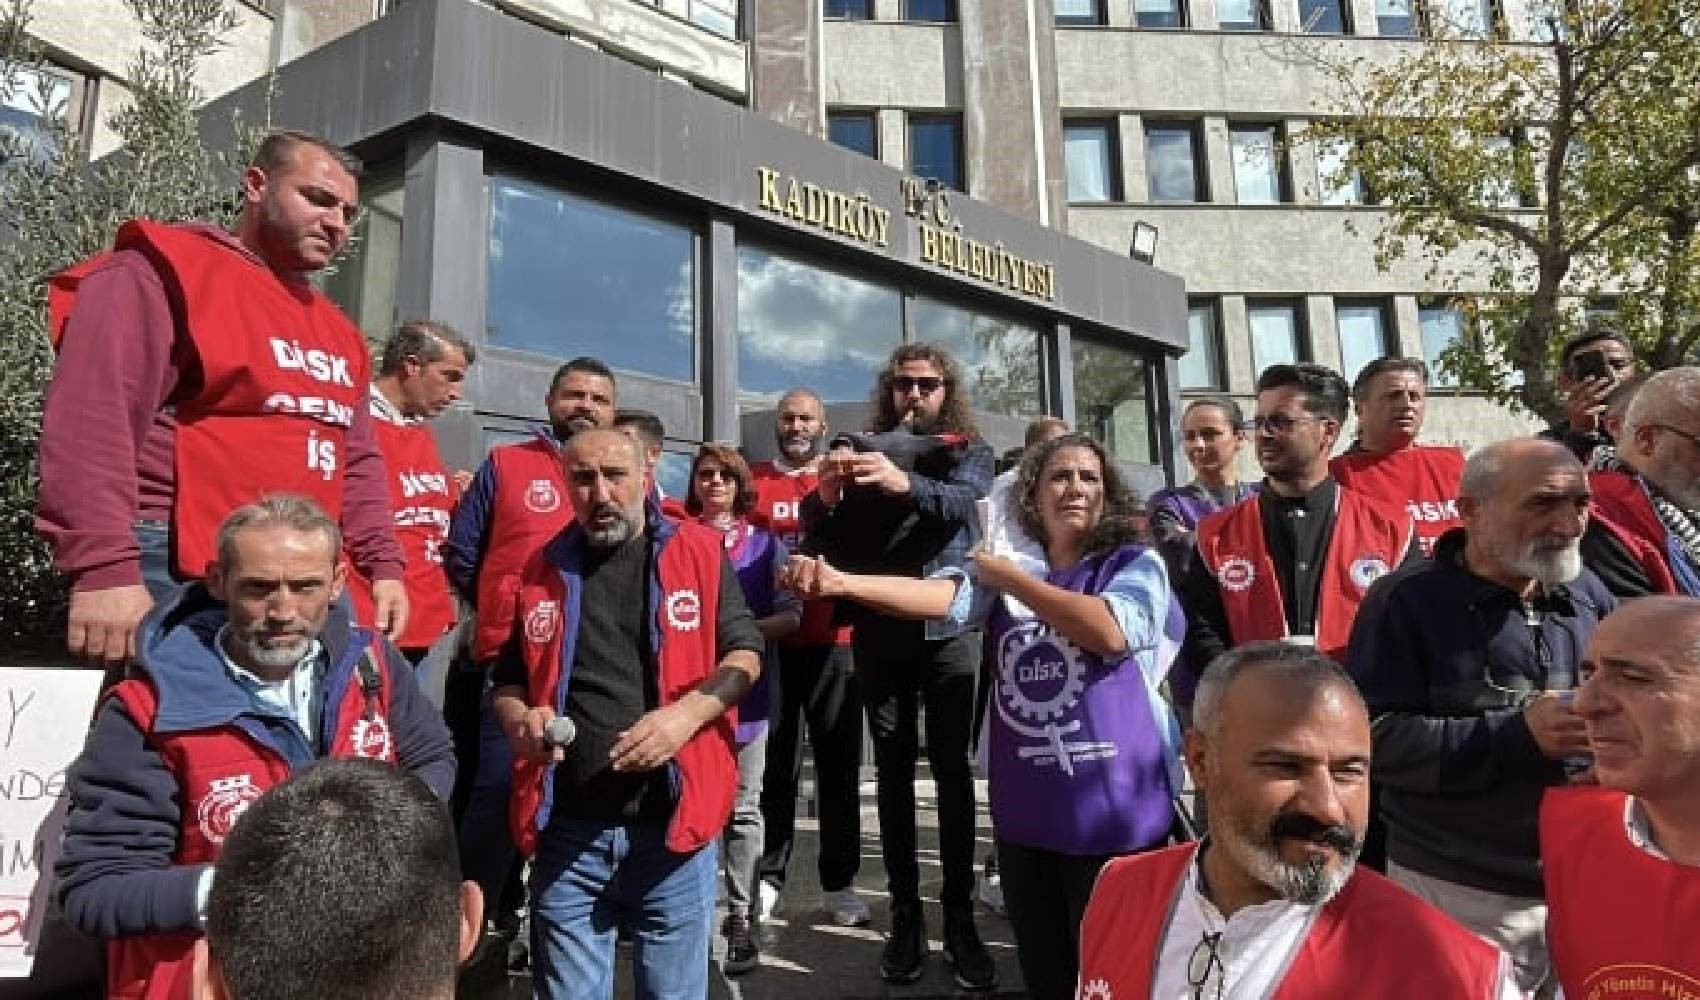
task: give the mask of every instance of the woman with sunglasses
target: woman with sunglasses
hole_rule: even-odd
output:
[[[1167,563],[1171,574],[1178,579],[1192,550],[1194,530],[1206,515],[1246,500],[1258,491],[1256,482],[1239,482],[1235,468],[1236,457],[1246,441],[1243,412],[1237,402],[1227,397],[1209,397],[1191,401],[1182,413],[1183,448],[1195,478],[1185,485],[1165,488],[1152,494],[1146,505],[1151,534]]]
[[[744,459],[732,447],[705,443],[693,459],[685,508],[689,515],[722,532],[728,556],[757,625],[769,645],[760,679],[739,704],[735,738],[738,749],[739,783],[733,814],[724,834],[723,851],[729,912],[722,930],[727,939],[726,973],[739,974],[753,969],[760,960],[752,925],[752,903],[764,834],[760,804],[762,777],[765,768],[769,705],[778,703],[774,688],[777,672],[772,642],[798,628],[800,616],[797,599],[779,589],[776,582],[786,563],[786,549],[776,537],[746,520],[757,501],[753,478]]]
[[[1026,988],[1035,1000],[1067,1000],[1076,986],[1079,923],[1098,870],[1111,858],[1164,844],[1173,823],[1172,796],[1181,788],[1177,757],[1179,728],[1158,690],[1184,627],[1161,557],[1136,540],[1129,516],[1134,504],[1105,448],[1087,436],[1069,433],[1031,449],[1021,464],[1008,513],[1044,548],[1047,567],[1042,577],[1024,572],[1009,559],[976,548],[970,564],[922,580],[842,573],[819,558],[793,557],[786,581],[806,595],[848,599],[893,616],[985,624],[993,681],[987,721],[990,799],[1005,898]]]

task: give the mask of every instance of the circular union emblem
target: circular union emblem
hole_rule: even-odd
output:
[[[1085,664],[1078,650],[1064,639],[1051,635],[1043,623],[1035,621],[1007,632],[1000,644],[999,694],[1010,711],[1032,722],[1041,723],[1060,718],[1078,703],[1085,686]]]
[[[1080,1000],[1114,1000],[1112,991],[1107,981],[1101,978],[1097,978],[1086,983],[1081,987]]]
[[[1353,561],[1348,568],[1349,577],[1360,590],[1367,590],[1375,581],[1389,572],[1389,566],[1384,560],[1374,556],[1363,556]]]
[[[696,591],[687,589],[672,592],[665,598],[665,611],[669,622],[674,629],[680,631],[692,631],[699,627],[701,620],[701,600]]]
[[[199,828],[209,843],[216,845],[222,843],[241,814],[261,796],[261,790],[254,785],[249,774],[212,780],[196,811]]]
[[[560,495],[553,482],[547,479],[533,479],[527,489],[523,498],[524,506],[532,512],[542,514],[552,513],[560,509],[562,501]]]
[[[524,621],[524,631],[528,641],[538,644],[548,643],[555,636],[557,621],[557,601],[540,601],[527,614]]]
[[[1251,561],[1241,557],[1229,557],[1218,566],[1216,575],[1220,586],[1228,591],[1239,592],[1249,589],[1255,581],[1256,571]]]
[[[353,751],[356,757],[384,760],[390,758],[391,734],[387,722],[381,715],[370,719],[360,719],[355,723],[352,733]]]

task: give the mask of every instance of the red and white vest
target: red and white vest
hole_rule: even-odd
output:
[[[802,541],[801,508],[803,500],[818,487],[819,473],[781,470],[773,461],[755,463],[751,468],[758,503],[748,516],[751,523],[767,530],[781,540],[792,553],[798,552]],[[847,645],[851,640],[852,626],[834,624],[834,601],[819,599],[804,602],[799,629],[779,641],[781,645],[798,646]]]
[[[1501,954],[1431,906],[1377,874],[1359,865],[1344,887],[1321,909],[1272,996],[1272,1000],[1320,1000],[1324,998],[1446,998],[1450,1000],[1482,1000],[1496,996]],[[1188,844],[1113,860],[1101,869],[1081,925],[1080,981],[1084,996],[1137,1000],[1151,997],[1165,931],[1198,845]]]
[[[1342,664],[1356,611],[1369,587],[1403,560],[1414,530],[1408,518],[1342,487],[1337,492],[1335,519],[1327,545],[1319,588],[1315,640],[1319,650]],[[1234,646],[1257,640],[1279,640],[1288,636],[1287,620],[1275,568],[1264,537],[1259,496],[1204,518],[1197,529],[1196,544],[1201,557],[1217,581]]]
[[[1540,822],[1542,859],[1548,907],[1547,942],[1556,973],[1567,998],[1609,997],[1613,1000],[1670,1000],[1700,996],[1700,869],[1656,858],[1630,842],[1625,827],[1626,796],[1620,791],[1596,787],[1550,789],[1543,799]]]
[[[439,549],[447,537],[452,509],[459,493],[439,454],[434,435],[423,422],[397,423],[373,404],[372,425],[388,476],[394,532],[406,560],[402,581],[410,604],[406,631],[394,641],[403,650],[424,650],[456,624],[457,611]],[[348,573],[349,589],[357,621],[368,626],[374,621],[371,583],[350,564]]]
[[[1330,472],[1340,485],[1394,509],[1402,508],[1410,515],[1425,556],[1432,556],[1435,541],[1446,531],[1463,523],[1456,503],[1465,461],[1464,453],[1454,447],[1412,446],[1394,452],[1379,454],[1361,451],[1340,455],[1330,461]]]
[[[333,517],[341,515],[347,433],[358,406],[366,406],[370,367],[361,332],[328,299],[305,283],[287,283],[269,268],[220,243],[214,233],[134,220],[118,230],[114,250],[140,250],[156,266],[179,326],[179,339],[191,348],[199,388],[193,396],[176,399],[176,478],[173,523],[175,569],[184,578],[201,578],[214,555],[217,528],[233,509],[269,493],[291,493],[312,498]],[[75,301],[77,283],[102,257],[96,257],[55,276],[49,299],[52,330],[62,332]]]
[[[496,487],[486,527],[486,543],[477,581],[476,623],[471,651],[479,663],[495,658],[513,632],[514,608],[522,571],[547,542],[575,519],[567,492],[559,447],[539,436],[527,442],[493,448],[487,459],[494,465]]]
[[[695,523],[664,520],[658,533],[648,584],[661,597],[649,627],[659,674],[659,706],[668,706],[697,689],[718,668],[717,641],[718,598],[725,554],[722,533]],[[522,655],[527,669],[528,705],[550,707],[564,715],[578,630],[583,581],[576,568],[583,553],[582,533],[573,533],[539,552],[523,572],[515,609],[523,623]],[[736,708],[704,726],[682,745],[668,767],[674,768],[677,798],[666,836],[666,848],[677,853],[690,853],[719,838],[730,816],[739,779],[734,744]],[[515,757],[510,816],[515,843],[527,857],[532,855],[553,806],[553,767]]]
[[[1641,484],[1635,477],[1616,471],[1597,471],[1589,474],[1589,484],[1593,495],[1590,513],[1630,554],[1662,594],[1683,594],[1671,568],[1667,551],[1670,534],[1657,515]]]
[[[149,743],[162,757],[177,783],[182,809],[178,844],[171,861],[175,865],[211,864],[217,860],[222,844],[238,817],[264,792],[288,778],[292,768],[284,755],[232,724],[201,730],[156,732],[158,696],[150,680],[135,678],[114,685],[109,696],[117,698]],[[330,758],[370,758],[396,762],[395,743],[389,720],[390,697],[394,682],[381,638],[374,638],[342,691],[328,692],[337,701]],[[191,1000],[192,947],[200,934],[180,931],[119,938],[108,940],[107,1000]]]

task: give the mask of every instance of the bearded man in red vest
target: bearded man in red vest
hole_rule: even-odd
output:
[[[1427,407],[1428,369],[1422,359],[1389,357],[1369,362],[1358,375],[1351,389],[1358,423],[1358,437],[1346,452],[1330,461],[1330,471],[1340,485],[1410,514],[1425,555],[1432,553],[1435,540],[1446,531],[1461,524],[1456,500],[1465,457],[1457,448],[1417,445]]]
[[[144,1000],[188,1000],[195,942],[201,935],[213,867],[234,821],[266,790],[320,757],[363,757],[391,762],[421,777],[441,799],[451,793],[455,765],[448,731],[417,685],[411,666],[381,634],[351,624],[336,601],[343,587],[340,532],[325,512],[304,498],[273,494],[231,513],[216,534],[216,560],[204,582],[188,585],[144,620],[130,677],[112,689],[67,780],[71,803],[57,876],[61,905],[70,926],[108,942],[108,997]]]
[[[341,522],[355,566],[373,582],[376,621],[386,634],[401,635],[408,618],[401,551],[392,535],[388,488],[366,405],[370,365],[361,332],[306,279],[342,251],[357,213],[357,163],[319,136],[283,130],[266,136],[242,179],[243,208],[232,233],[204,224],[127,223],[118,231],[114,248],[51,279],[48,310],[59,357],[44,403],[38,529],[53,548],[56,566],[72,580],[67,641],[71,655],[111,667],[134,655],[137,623],[179,583],[200,578],[213,558],[213,536],[230,511],[267,493],[284,492],[310,497]]]
[[[747,607],[719,532],[697,522],[666,519],[649,499],[642,447],[620,431],[598,429],[578,434],[565,446],[565,469],[576,521],[551,540],[522,572],[513,632],[494,665],[493,710],[515,749],[511,821],[518,845],[533,861],[530,876],[534,995],[547,1000],[603,1000],[613,994],[616,927],[632,931],[637,996],[688,1000],[705,996],[717,876],[717,843],[732,811],[738,781],[732,709],[759,677],[764,641]]]
[[[1368,819],[1371,740],[1367,710],[1341,666],[1311,648],[1277,642],[1254,642],[1223,655],[1208,668],[1197,690],[1193,729],[1187,734],[1186,761],[1211,815],[1210,833],[1203,841],[1113,860],[1099,874],[1081,927],[1080,999],[1099,1000],[1157,997],[1270,997],[1276,1000],[1346,997],[1444,997],[1459,1000],[1510,1000],[1519,996],[1504,954],[1381,876],[1355,864]]]
[[[393,639],[412,663],[419,664],[433,644],[456,625],[457,611],[441,553],[460,486],[444,465],[433,434],[426,424],[460,398],[467,371],[476,356],[475,348],[451,326],[430,320],[410,320],[400,325],[382,349],[379,375],[373,380],[368,407],[388,474],[395,535],[408,559],[403,580],[411,608],[406,630]],[[373,605],[370,582],[356,568],[348,575],[357,621],[372,621]]]
[[[1603,622],[1593,639],[1574,707],[1586,725],[1598,785],[1550,790],[1541,809],[1541,853],[1549,908],[1547,935],[1553,965],[1565,996],[1575,1000],[1596,996],[1641,1000],[1700,995],[1700,950],[1694,942],[1700,923],[1700,599],[1659,595],[1630,601]]]
[[[1626,598],[1658,593],[1700,596],[1700,367],[1677,367],[1648,377],[1631,398],[1613,458],[1589,476],[1594,496],[1591,521],[1582,541],[1583,559],[1617,597]]]

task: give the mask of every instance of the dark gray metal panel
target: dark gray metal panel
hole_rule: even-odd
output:
[[[1066,421],[1071,428],[1077,427],[1072,357],[1072,331],[1068,323],[1057,323],[1053,343],[1054,353],[1051,366],[1053,391],[1051,412]]]
[[[1161,461],[1171,483],[1182,482],[1181,466],[1183,456],[1179,453],[1178,443],[1182,440],[1180,424],[1183,405],[1179,389],[1178,358],[1165,357],[1161,366],[1161,379],[1157,388],[1157,400],[1156,426],[1160,429],[1159,446],[1162,450]]]
[[[705,279],[701,284],[708,299],[699,313],[707,320],[701,324],[706,372],[705,380],[708,437],[714,440],[738,443],[741,434],[736,389],[738,384],[737,311],[738,283],[736,233],[731,223],[723,219],[711,219],[707,239],[702,241]]]
[[[396,297],[398,311],[402,317],[425,317],[447,322],[478,344],[484,343],[487,233],[487,199],[483,197],[483,147],[462,138],[441,135],[434,130],[410,136],[407,144],[402,247]]]

